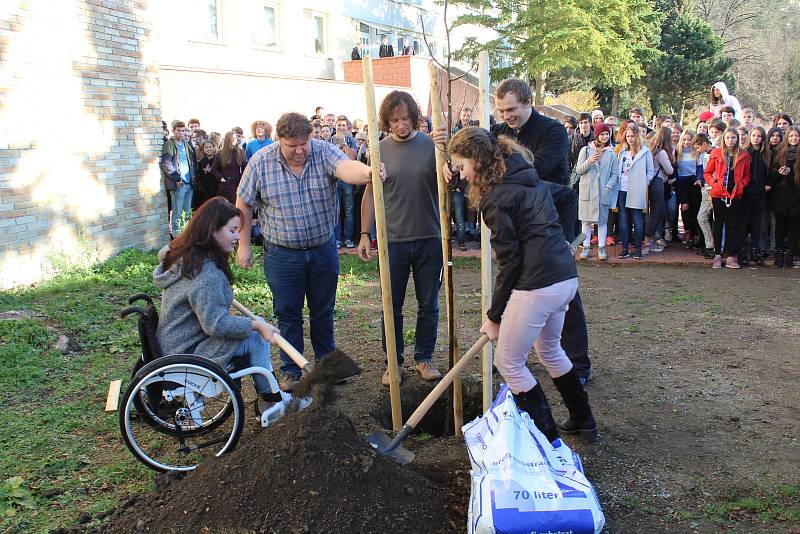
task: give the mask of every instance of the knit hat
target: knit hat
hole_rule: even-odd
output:
[[[699,119],[701,121],[705,122],[713,118],[715,114],[710,111],[705,111],[700,114]]]
[[[597,138],[600,134],[604,132],[608,132],[610,136],[612,132],[612,131],[611,127],[607,124],[603,123],[599,123],[595,126],[594,131],[594,137]]]

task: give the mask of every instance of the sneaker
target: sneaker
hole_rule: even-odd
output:
[[[667,241],[669,240],[666,240],[662,238],[663,239],[659,239],[656,241],[656,245],[660,246],[662,249],[667,247]]]
[[[284,375],[282,380],[279,385],[280,389],[285,392],[290,392],[294,390],[298,385],[300,380],[298,376],[288,373]]]
[[[670,228],[666,229],[665,228],[664,241],[668,242],[673,240],[673,236],[672,229]]]
[[[716,256],[713,249],[709,248],[703,250],[703,254],[704,258],[708,259],[712,259]]]
[[[337,249],[341,249],[342,245],[342,242],[340,240],[336,240],[336,247]]]
[[[346,240],[344,243],[345,248],[352,249],[352,248],[356,248],[356,243],[351,240]]]
[[[729,256],[726,260],[725,265],[727,268],[736,269],[740,269],[740,266],[736,256]]]
[[[590,247],[586,247],[584,246],[581,253],[580,252],[579,258],[585,260],[589,258],[590,254]]]
[[[607,260],[608,256],[605,247],[599,247],[598,250],[598,259],[601,260]]]
[[[386,387],[390,387],[390,376],[388,366],[383,375],[381,380],[381,384]],[[398,370],[398,374],[399,382],[401,386],[405,379],[405,375],[403,369],[399,365]]]
[[[430,361],[423,361],[418,363],[415,367],[416,371],[420,374],[421,378],[426,381],[432,381],[439,380],[442,376],[440,372],[434,367]]]
[[[620,259],[627,259],[631,257],[631,256],[628,250],[623,250],[618,257]]]
[[[722,259],[721,255],[715,255],[713,259],[712,266],[713,269],[721,269],[722,267]]]
[[[635,259],[641,259],[643,258],[643,254],[641,250],[639,249],[635,249],[632,256],[634,260]]]
[[[664,251],[664,246],[659,244],[658,241],[654,244],[651,244],[649,248],[649,252],[655,253],[659,253]]]
[[[461,251],[467,251],[467,247],[464,241],[465,240],[459,240],[457,244],[458,249]]]
[[[614,237],[612,236],[608,236],[606,239],[606,246],[616,246],[616,241]]]
[[[649,255],[651,248],[653,245],[652,241],[651,243],[647,244],[643,244],[641,248],[641,254],[645,256]]]
[[[599,236],[595,235],[591,237],[590,242],[591,245],[597,245],[598,243],[598,237]]]

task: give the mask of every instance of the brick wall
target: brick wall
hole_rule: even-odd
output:
[[[157,166],[161,137],[157,66],[149,54],[151,25],[147,2],[131,0],[106,1],[96,0],[54,2],[31,0],[7,3],[11,8],[0,14],[0,288],[41,280],[59,266],[91,263],[127,247],[154,248],[166,240],[166,205]]]

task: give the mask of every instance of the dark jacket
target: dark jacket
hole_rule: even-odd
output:
[[[177,182],[181,181],[179,155],[177,146],[173,136],[165,140],[162,146],[162,152],[160,166],[162,176],[165,182],[166,191],[177,190]],[[189,141],[183,141],[186,148],[190,172],[190,185],[195,185],[196,167],[195,153]]]
[[[212,168],[213,176],[218,180],[219,184],[218,189],[216,194],[224,197],[235,204],[237,190],[245,167],[244,163],[239,163],[235,150],[231,155],[231,159],[227,166],[222,166],[222,159],[218,153],[215,159]],[[244,161],[243,155],[240,161]]]
[[[778,161],[774,161],[773,168],[768,177],[768,183],[772,188],[770,192],[769,206],[772,211],[779,215],[786,217],[795,217],[800,216],[800,190],[795,181],[795,159],[790,159],[784,164],[790,167],[790,173],[784,176],[778,173],[777,170],[781,165]]]
[[[360,52],[358,47],[354,47],[351,52],[351,60],[356,61],[356,60],[360,60],[361,58]]]
[[[586,146],[595,139],[593,130],[590,131],[588,136],[583,136],[577,127],[570,139],[570,153],[569,168],[570,170],[574,168],[578,160],[581,149]]]
[[[380,58],[389,57],[394,57],[394,50],[392,45],[391,44],[385,45],[381,44],[379,50],[379,56]]]
[[[534,166],[539,177],[543,180],[564,185],[568,184],[569,174],[568,160],[569,156],[569,139],[563,125],[556,120],[545,116],[532,109],[531,116],[518,132],[509,127],[506,123],[498,124],[491,128],[496,135],[507,135],[512,137],[534,153]]]
[[[213,175],[213,162],[217,158],[213,157],[209,160],[204,154],[198,163],[197,168],[196,184],[194,192],[193,201],[198,207],[208,200],[218,195],[219,179]]]
[[[499,267],[491,306],[487,314],[488,318],[499,323],[513,289],[530,290],[546,287],[562,281],[577,277],[575,260],[564,237],[550,189],[539,180],[536,169],[519,154],[515,154],[506,159],[506,174],[500,182],[481,198],[480,210],[491,233],[491,245],[496,255]]]
[[[766,194],[766,190],[768,171],[768,166],[766,161],[752,147],[747,149],[751,157],[751,162],[750,181],[744,189],[744,198],[761,198]]]

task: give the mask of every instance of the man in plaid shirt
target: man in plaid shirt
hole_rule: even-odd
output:
[[[333,315],[339,270],[339,261],[334,232],[339,210],[336,191],[337,179],[356,185],[371,183],[371,168],[358,161],[351,160],[332,144],[311,138],[312,126],[306,117],[297,113],[286,113],[277,121],[276,130],[278,141],[257,152],[248,163],[238,189],[236,205],[243,213],[242,229],[252,225],[253,206],[257,206],[264,240],[264,273],[273,296],[273,307],[281,334],[299,351],[303,352],[303,307],[306,300],[310,311],[310,337],[316,361],[335,349]],[[281,350],[283,380],[280,386],[286,391],[293,390],[302,370]],[[237,256],[238,265],[245,268],[252,266],[253,258],[249,231],[240,234]]]

